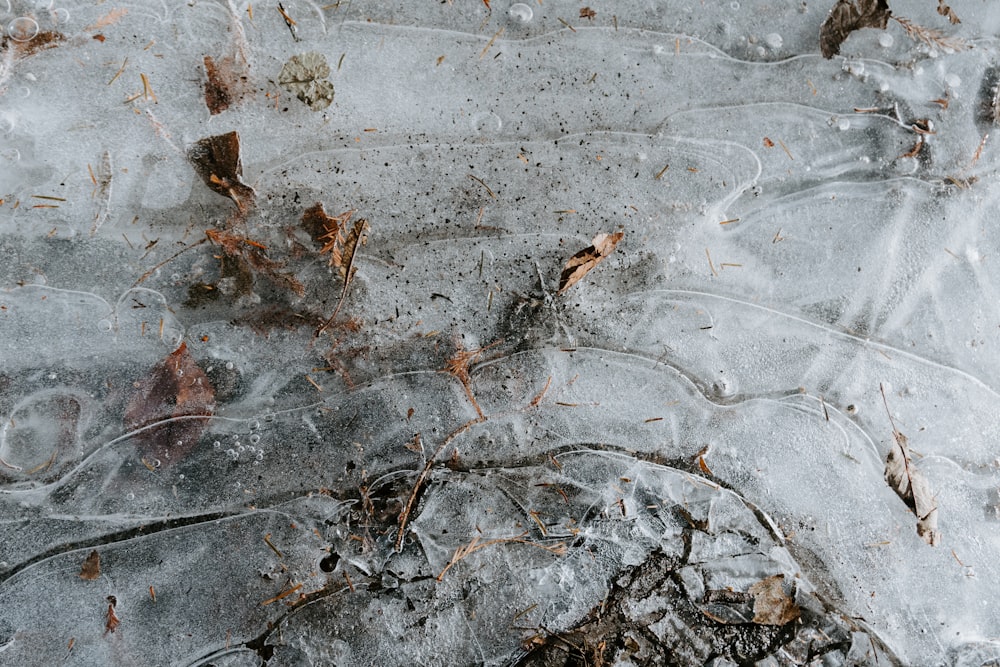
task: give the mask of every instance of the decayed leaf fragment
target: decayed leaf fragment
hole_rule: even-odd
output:
[[[884,30],[891,15],[887,0],[838,0],[821,26],[820,31],[820,47],[823,57],[828,59],[839,53],[841,45],[853,31],[864,28],[876,28]]]
[[[941,535],[938,529],[938,511],[937,504],[926,480],[913,465],[911,456],[908,449],[906,436],[897,429],[893,423],[893,442],[886,460],[884,477],[887,483],[917,516],[917,533],[928,545],[937,546],[940,542]],[[882,393],[885,402],[884,389]]]
[[[315,111],[322,110],[330,105],[334,96],[334,88],[332,83],[328,80],[331,70],[324,56],[317,52],[308,52],[303,54],[292,56],[284,65],[278,77],[279,84]]]
[[[235,202],[241,211],[246,211],[254,201],[255,192],[251,187],[242,182],[242,165],[239,132],[233,131],[226,134],[207,137],[196,142],[188,151],[188,157],[196,171],[208,187],[214,191],[230,198]]]
[[[81,568],[79,575],[80,578],[90,581],[100,578],[100,556],[98,550],[93,550],[86,558]]]
[[[784,625],[799,618],[801,611],[792,598],[784,592],[783,583],[785,575],[779,574],[764,579],[750,586],[748,593],[753,596],[753,623],[761,625],[772,625],[779,626]]]
[[[248,79],[245,74],[246,62],[237,56],[226,56],[217,61],[210,56],[205,54],[203,61],[206,77],[204,88],[204,98],[211,115],[216,115],[224,111],[244,97],[247,93],[249,88]]]
[[[215,391],[210,381],[188,352],[186,343],[182,343],[177,349],[155,365],[144,379],[139,382],[136,392],[128,403],[124,416],[125,427],[130,430],[144,429],[138,435],[143,453],[165,464],[176,461],[196,446],[209,416],[214,412]]]
[[[579,281],[609,255],[624,236],[624,232],[619,231],[612,234],[600,233],[593,238],[592,245],[577,253],[568,260],[561,273],[558,293],[563,293]]]

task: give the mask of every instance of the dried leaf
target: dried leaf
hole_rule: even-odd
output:
[[[245,73],[246,64],[236,57],[230,56],[220,59],[217,63],[211,56],[205,55],[203,61],[207,80],[204,87],[205,102],[211,115],[216,115],[224,111],[244,97],[247,93],[249,88],[248,79]]]
[[[115,611],[117,600],[115,596],[107,596],[108,608],[106,614],[106,623],[105,634],[109,633],[114,633],[121,622]]]
[[[891,15],[887,0],[838,0],[821,26],[820,31],[820,47],[823,57],[828,59],[839,53],[841,45],[853,31],[864,28],[876,28],[884,30]]]
[[[938,0],[937,12],[942,16],[947,17],[951,24],[958,24],[962,22],[949,5],[945,4],[944,0]]]
[[[579,12],[579,18],[593,19],[597,13],[589,7],[582,7]]]
[[[279,75],[278,81],[284,88],[310,107],[313,111],[318,111],[328,107],[334,98],[334,88],[332,83],[327,79],[331,72],[330,68],[324,56],[317,52],[309,52],[292,56],[284,65]]]
[[[893,424],[894,439],[886,460],[884,476],[887,483],[917,516],[917,533],[928,545],[935,546],[939,544],[941,535],[938,529],[938,519],[937,504],[926,480],[913,465],[906,438]],[[885,395],[883,390],[883,400],[885,400]]]
[[[239,132],[234,131],[223,135],[212,136],[200,140],[189,149],[188,156],[196,171],[210,189],[232,199],[241,211],[247,210],[253,202],[255,194],[253,189],[242,182],[242,169]]]
[[[124,416],[124,423],[128,430],[144,429],[138,435],[143,453],[166,464],[180,459],[196,446],[209,416],[213,413],[215,393],[210,381],[188,352],[185,342],[177,349],[153,367],[145,378],[139,382],[136,392],[128,403]]]
[[[561,294],[578,282],[610,254],[624,235],[624,231],[611,234],[601,233],[595,236],[590,246],[572,256],[567,262],[561,274],[558,292]]]
[[[90,581],[98,579],[100,575],[100,556],[98,550],[93,550],[86,558],[81,568],[79,575],[80,578]]]
[[[314,243],[322,247],[326,247],[330,240],[337,237],[346,223],[353,214],[354,210],[347,211],[337,216],[331,216],[326,213],[322,203],[317,203],[304,211],[301,222],[303,227],[310,236]]]
[[[799,618],[801,611],[792,598],[784,592],[783,583],[784,575],[779,574],[764,579],[752,585],[747,591],[753,596],[753,624],[782,626]]]

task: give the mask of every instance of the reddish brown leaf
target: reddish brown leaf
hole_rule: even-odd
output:
[[[597,13],[589,7],[582,7],[579,12],[579,18],[593,19]]]
[[[838,0],[821,26],[820,31],[820,47],[823,57],[828,59],[839,53],[841,45],[853,31],[864,28],[876,28],[884,30],[891,15],[887,0]]]
[[[107,596],[108,608],[106,614],[106,623],[105,634],[109,633],[114,633],[121,622],[115,611],[117,600],[115,596]]]
[[[209,416],[214,412],[215,390],[206,375],[194,361],[187,349],[185,342],[176,350],[154,366],[138,386],[127,406],[124,417],[125,426],[129,430],[145,429],[137,435],[142,453],[166,465],[182,458],[196,446]]]
[[[624,232],[617,232],[613,234],[600,233],[593,238],[592,245],[577,253],[568,260],[561,273],[558,293],[563,293],[579,281],[609,255],[624,236]]]
[[[210,189],[233,200],[241,211],[246,211],[254,201],[255,193],[253,189],[242,182],[242,165],[239,133],[235,131],[225,134],[204,138],[195,143],[188,151],[188,157],[196,171]]]
[[[207,79],[204,89],[205,101],[211,115],[216,115],[229,108],[234,100],[232,81],[228,78],[223,70],[227,64],[224,59],[218,66],[211,56],[205,55],[203,61]]]
[[[93,550],[87,557],[82,565],[79,577],[85,580],[96,580],[100,575],[100,556],[98,550]]]

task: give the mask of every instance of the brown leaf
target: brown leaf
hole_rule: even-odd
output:
[[[932,546],[938,546],[941,536],[937,528],[938,523],[937,504],[924,477],[914,468],[908,448],[906,436],[897,429],[891,415],[885,395],[884,388],[880,384],[880,390],[893,430],[894,440],[887,457],[884,476],[887,483],[917,516],[917,532],[925,542]]]
[[[108,608],[106,614],[106,623],[105,634],[109,633],[114,633],[121,622],[115,611],[117,600],[115,596],[107,596]]]
[[[597,13],[589,7],[582,7],[579,12],[579,18],[593,19]]]
[[[577,253],[568,260],[561,273],[558,293],[563,293],[579,281],[609,255],[624,236],[624,232],[617,232],[612,234],[600,233],[593,238],[592,245]]]
[[[176,350],[155,365],[144,379],[139,382],[136,392],[129,401],[124,416],[124,423],[128,430],[144,429],[138,435],[143,453],[166,464],[180,459],[196,446],[209,416],[214,412],[215,391],[210,381],[188,352],[185,342]]]
[[[938,0],[937,12],[942,16],[946,16],[952,25],[961,23],[959,18],[949,5],[945,4],[944,0]]]
[[[79,575],[80,578],[91,581],[99,578],[100,574],[100,556],[98,550],[93,550],[86,558],[81,568]]]
[[[924,477],[914,468],[907,444],[907,437],[894,429],[894,440],[886,460],[885,471],[885,478],[888,484],[917,516],[917,532],[930,546],[939,545],[941,535],[937,528],[937,504]]]
[[[207,80],[204,87],[205,102],[211,115],[216,115],[227,109],[242,97],[245,92],[245,77],[241,78],[237,70],[236,61],[231,57],[222,58],[217,64],[211,56],[206,55],[203,60]]]
[[[322,203],[317,203],[304,211],[301,222],[304,229],[310,236],[314,243],[322,247],[326,247],[331,239],[337,238],[345,224],[353,214],[354,210],[347,211],[337,216],[331,216],[326,213]]]
[[[853,31],[864,28],[876,28],[884,30],[891,15],[887,0],[838,0],[821,26],[820,31],[820,46],[823,57],[828,59],[839,53],[841,45]]]
[[[753,623],[761,625],[769,625],[780,626],[785,625],[799,618],[801,611],[792,598],[784,592],[783,583],[784,575],[780,574],[763,579],[749,587],[748,592],[754,597],[753,606]]]
[[[196,171],[210,189],[233,200],[241,211],[245,211],[252,205],[255,195],[254,189],[242,182],[242,165],[239,133],[235,131],[226,134],[207,137],[196,142],[188,151],[188,157]]]

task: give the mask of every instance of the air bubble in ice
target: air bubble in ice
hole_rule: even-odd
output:
[[[225,364],[227,370],[233,370],[234,368],[234,363],[232,362],[227,362],[226,365]]]
[[[260,442],[261,437],[257,434],[252,434],[249,439],[252,444],[256,444]]]
[[[112,330],[112,325],[111,321],[106,319],[101,319],[103,320],[98,321],[97,326],[100,331],[108,332]]]
[[[508,12],[512,19],[522,23],[526,23],[532,20],[533,16],[533,11],[531,7],[524,3],[515,3],[509,8]]]
[[[12,20],[8,25],[8,34],[13,41],[24,42],[29,41],[35,37],[39,31],[39,27],[36,21],[30,17],[19,17]]]
[[[499,116],[493,113],[483,113],[474,117],[473,122],[474,129],[477,133],[485,135],[495,135],[499,133],[502,127],[502,121]]]
[[[10,162],[17,162],[21,156],[19,151],[15,148],[6,148],[0,151],[0,155],[5,161]]]
[[[217,449],[221,448],[221,442],[217,440],[213,442],[213,446],[216,450]]]
[[[264,457],[264,453],[261,451],[256,454],[256,461],[262,461]]]
[[[730,3],[730,8],[734,11],[738,11],[740,8],[740,3],[735,1]]]
[[[245,447],[242,445],[238,445],[236,448],[238,452],[243,453],[241,452],[245,451]]]
[[[783,40],[782,36],[778,33],[770,33],[764,37],[764,41],[767,46],[773,50],[776,50],[781,48],[783,44]]]
[[[52,12],[54,19],[56,23],[63,24],[68,23],[70,16],[69,11],[64,8],[57,8]]]
[[[848,130],[851,126],[851,121],[847,118],[840,118],[837,122],[837,126],[839,130],[844,131]]]
[[[725,378],[719,378],[712,386],[713,393],[720,398],[732,397],[736,392],[735,383]]]
[[[882,32],[878,38],[879,45],[884,48],[888,48],[892,46],[894,42],[894,39],[892,35],[886,32]]]
[[[130,502],[134,500],[135,498],[135,494],[131,492],[129,492],[128,494],[127,492],[125,499]]]
[[[231,448],[226,450],[226,454],[229,458],[233,460],[237,460],[239,458],[239,454],[233,449]]]
[[[151,464],[154,468],[159,468],[162,466],[162,462],[159,459],[156,458],[152,459]]]
[[[260,428],[260,424],[259,420],[252,420],[249,425],[250,429],[252,430],[256,430]]]

